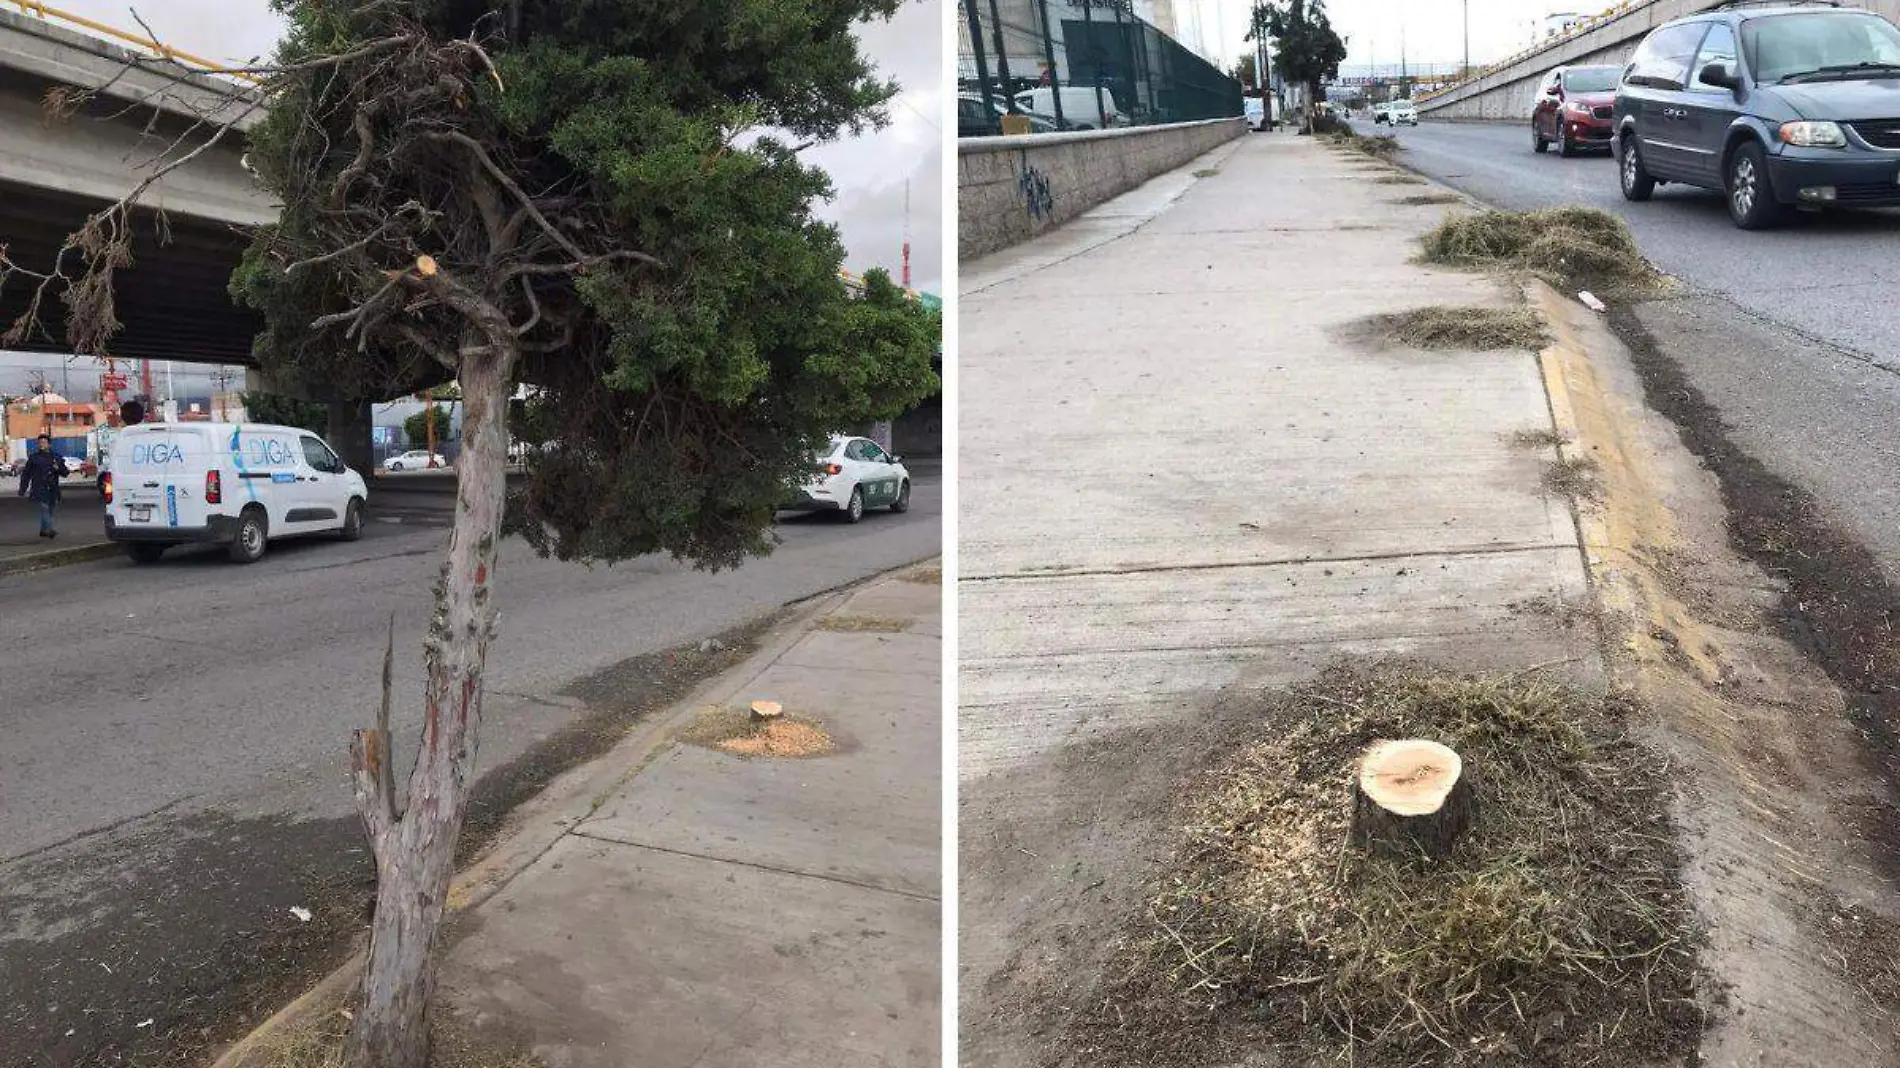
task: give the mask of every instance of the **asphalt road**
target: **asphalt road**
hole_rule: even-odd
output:
[[[1826,514],[1872,551],[1890,579],[1900,581],[1900,303],[1892,298],[1900,278],[1900,211],[1803,213],[1782,229],[1750,233],[1732,227],[1718,194],[1664,185],[1650,203],[1627,203],[1620,194],[1614,162],[1605,154],[1571,159],[1532,153],[1527,125],[1428,123],[1394,132],[1404,147],[1399,162],[1496,207],[1525,210],[1573,204],[1599,208],[1623,217],[1650,260],[1683,283],[1682,295],[1639,305],[1634,316],[1712,404],[1736,443],[1779,475],[1816,495]]]
[[[349,731],[372,721],[386,627],[394,613],[398,656],[395,735],[410,745],[419,725],[420,653],[432,584],[446,544],[447,509],[433,510],[425,497],[382,511],[361,542],[278,543],[258,565],[232,566],[215,550],[177,551],[156,567],[137,567],[119,559],[0,579],[0,839],[0,1063],[56,1066],[184,1063],[173,1056],[226,1035],[334,957],[346,935],[360,928],[367,865],[345,778]],[[919,473],[909,514],[873,513],[855,527],[826,516],[785,517],[778,551],[732,572],[706,574],[663,558],[592,568],[538,559],[517,542],[505,543],[499,570],[500,634],[489,655],[480,771],[532,768],[577,753],[576,725],[613,726],[601,709],[633,709],[675,661],[653,654],[694,645],[799,599],[941,551],[941,488],[936,477]],[[294,919],[290,906],[318,908],[316,921]]]
[[[1900,308],[1891,299],[1900,275],[1900,214],[1893,211],[1842,211],[1799,215],[1791,226],[1746,234],[1732,227],[1719,194],[1672,184],[1660,187],[1651,202],[1631,203],[1621,197],[1614,161],[1604,152],[1564,160],[1553,151],[1540,156],[1531,151],[1528,125],[1428,123],[1398,130],[1405,164],[1502,208],[1527,209],[1573,204],[1601,208],[1625,217],[1653,263],[1704,293],[1729,298],[1746,312],[1900,370]]]

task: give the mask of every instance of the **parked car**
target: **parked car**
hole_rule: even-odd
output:
[[[1261,100],[1256,97],[1244,98],[1244,108],[1243,115],[1247,128],[1251,131],[1259,131],[1263,129],[1264,119],[1264,107]]]
[[[155,563],[174,544],[205,543],[225,545],[232,560],[245,564],[263,557],[269,540],[325,532],[351,541],[361,536],[367,499],[366,483],[320,437],[299,428],[272,425],[209,423],[139,425],[125,428],[115,444],[111,467],[103,483],[106,504],[105,525],[108,540],[122,543],[135,563]]]
[[[1567,66],[1551,70],[1541,83],[1531,116],[1533,151],[1544,154],[1552,143],[1558,144],[1559,155],[1568,158],[1585,146],[1610,150],[1613,133],[1614,102],[1621,69],[1613,66]]]
[[[1647,35],[1625,69],[1615,105],[1615,150],[1623,196],[1634,201],[1648,200],[1657,184],[1672,181],[1723,192],[1731,219],[1742,229],[1760,229],[1780,222],[1794,205],[1900,206],[1900,29],[1881,16],[1860,9],[1788,6],[1722,9],[1669,22]]]
[[[384,466],[389,471],[415,470],[447,467],[448,463],[441,455],[432,453],[426,450],[411,450],[387,460]]]
[[[1002,134],[1002,116],[1007,113],[1007,101],[999,96],[993,96],[987,113],[980,93],[959,93],[958,98],[958,137],[998,136]],[[1030,133],[1044,133],[1057,131],[1058,127],[1052,117],[1025,113],[1030,125]]]
[[[1075,130],[1105,129],[1129,124],[1128,116],[1121,111],[1111,91],[1105,87],[1099,91],[1092,87],[1080,86],[1049,87],[1043,86],[1017,93],[1014,99],[1019,110],[1055,121],[1057,92],[1061,102],[1061,121],[1063,128]]]
[[[896,514],[908,511],[911,489],[910,475],[899,457],[891,455],[868,438],[840,436],[831,438],[828,448],[814,458],[813,477],[783,509],[789,511],[836,511],[848,522],[858,523],[867,508],[884,506]]]

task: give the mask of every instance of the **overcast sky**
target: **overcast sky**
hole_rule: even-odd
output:
[[[944,54],[941,0],[911,0],[890,23],[869,24],[860,32],[867,51],[885,76],[897,79],[905,95],[890,107],[891,125],[857,140],[809,150],[805,157],[831,171],[838,196],[820,212],[839,225],[848,251],[847,268],[856,272],[883,265],[897,278],[903,237],[905,180],[910,177],[913,286],[930,292],[941,291],[942,141],[940,132]],[[270,53],[283,25],[265,0],[59,0],[61,9],[136,33],[133,7],[166,44],[212,61],[242,61]]]
[[[1404,52],[1411,63],[1458,63],[1463,58],[1466,0],[1327,0],[1326,9],[1337,32],[1348,39],[1348,65],[1398,64],[1403,30]],[[1513,53],[1531,42],[1533,33],[1547,14],[1579,11],[1593,14],[1612,5],[1605,0],[1468,0],[1471,60],[1481,64]],[[1224,68],[1251,48],[1245,41],[1252,4],[1247,0],[1175,0],[1177,36],[1192,49],[1218,56]]]

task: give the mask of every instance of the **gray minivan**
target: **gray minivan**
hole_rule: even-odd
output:
[[[1670,22],[1650,33],[1627,62],[1615,102],[1613,147],[1625,198],[1647,201],[1657,184],[1673,181],[1723,192],[1733,221],[1746,230],[1770,226],[1783,219],[1792,205],[1900,206],[1900,28],[1871,12],[1828,5],[1731,6]]]

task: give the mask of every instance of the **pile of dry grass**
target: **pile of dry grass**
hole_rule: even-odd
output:
[[[1327,141],[1331,146],[1356,151],[1383,161],[1388,161],[1400,151],[1402,146],[1398,139],[1390,135],[1378,134],[1363,136],[1346,127],[1328,136]]]
[[[1640,253],[1626,225],[1618,218],[1597,209],[1565,207],[1533,212],[1488,211],[1451,217],[1423,237],[1423,261],[1464,267],[1522,269],[1563,287],[1581,286],[1614,293],[1652,292],[1662,285],[1662,277]]]
[[[1602,498],[1602,489],[1599,477],[1600,467],[1593,458],[1586,456],[1566,456],[1551,461],[1546,465],[1542,482],[1548,490],[1557,494],[1582,500],[1595,501]]]
[[[1462,307],[1431,306],[1378,318],[1380,328],[1390,337],[1406,345],[1423,349],[1467,349],[1484,350],[1515,349],[1540,350],[1550,342],[1543,321],[1534,310],[1526,306],[1503,308],[1472,306]]]
[[[1099,1063],[1174,1065],[1222,1063],[1267,1045],[1358,1065],[1624,1065],[1682,1062],[1693,1052],[1703,1019],[1693,995],[1694,960],[1661,759],[1625,738],[1617,705],[1552,684],[1516,677],[1450,676],[1388,666],[1370,673],[1336,671],[1287,698],[1295,725],[1245,749],[1191,787],[1183,839],[1104,997],[1081,1019],[1073,1040]],[[1348,846],[1351,765],[1372,740],[1401,737],[1437,739],[1462,753],[1478,794],[1478,821],[1445,862],[1369,857]]]

